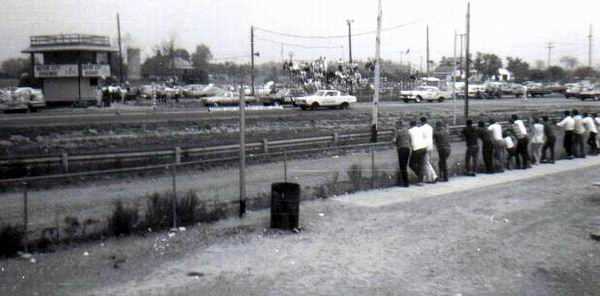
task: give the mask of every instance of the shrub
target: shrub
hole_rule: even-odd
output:
[[[21,250],[23,246],[23,242],[24,234],[22,227],[15,226],[9,225],[3,225],[0,229],[0,256],[5,257],[14,256],[17,252]]]
[[[128,235],[134,232],[135,228],[139,221],[138,207],[134,206],[126,207],[121,200],[115,202],[115,206],[112,215],[109,219],[109,223],[108,224],[110,233],[116,236],[124,235]]]
[[[357,164],[354,164],[348,169],[347,174],[352,187],[351,190],[354,191],[358,191],[362,189],[363,173],[363,169],[361,165]]]
[[[146,226],[151,227],[149,228],[157,229],[169,227],[172,220],[172,201],[168,198],[163,197],[158,193],[153,193],[147,197],[147,207],[145,216],[145,220]]]
[[[178,223],[182,225],[188,225],[192,224],[196,222],[196,211],[199,203],[196,194],[192,189],[185,194],[183,198],[178,200],[177,205],[176,211],[177,213]]]
[[[67,235],[69,240],[73,240],[75,236],[79,233],[81,228],[81,224],[78,219],[77,217],[68,216],[64,218],[64,222],[66,226],[64,230]]]

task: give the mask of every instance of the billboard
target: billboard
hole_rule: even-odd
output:
[[[48,78],[69,77],[78,77],[79,73],[78,69],[78,65],[74,64],[64,64],[62,65],[34,65],[34,76],[38,78]]]
[[[111,73],[110,68],[110,66],[105,64],[84,64],[80,67],[82,67],[82,77],[110,77]]]

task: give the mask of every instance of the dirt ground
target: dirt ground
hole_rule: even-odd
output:
[[[483,176],[477,179],[455,178],[451,183],[431,185],[419,189],[391,189],[303,203],[301,209],[302,232],[298,234],[268,230],[268,213],[264,211],[250,213],[244,220],[232,219],[209,225],[199,225],[170,237],[165,233],[149,233],[144,237],[130,237],[86,244],[48,254],[35,255],[36,264],[18,259],[0,261],[0,290],[9,295],[600,295],[600,243],[589,238],[589,231],[600,215],[600,199],[593,182],[600,180],[600,157],[588,157],[587,160],[561,161],[555,166],[542,165],[529,171],[513,171],[497,176]],[[364,203],[369,196],[378,201],[384,198],[386,203]]]

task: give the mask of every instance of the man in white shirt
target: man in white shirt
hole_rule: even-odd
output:
[[[589,134],[587,144],[589,145],[590,149],[590,151],[589,149],[591,155],[598,155],[598,148],[596,140],[596,136],[598,132],[598,130],[595,121],[590,115],[589,113],[584,113],[583,116],[583,125],[587,133]]]
[[[410,124],[410,129],[408,130],[412,152],[409,165],[414,172],[417,176],[417,186],[423,186],[424,175],[423,174],[425,155],[427,151],[427,144],[423,136],[423,133],[421,128],[417,126],[417,122],[413,120]]]
[[[584,139],[585,133],[585,128],[583,124],[583,117],[579,113],[577,109],[572,111],[574,121],[575,121],[574,127],[573,150],[574,153],[577,158],[585,158],[586,153],[585,152],[585,143]]]
[[[433,134],[433,130],[432,126],[428,124],[426,117],[420,118],[421,126],[422,133],[426,144],[427,144],[426,153],[424,163],[424,181],[430,183],[435,183],[438,177],[431,163],[431,156],[434,149]]]
[[[570,111],[564,111],[564,119],[556,125],[564,129],[563,147],[566,153],[568,158],[571,159],[574,157],[573,150],[573,141],[575,125],[575,122],[571,115]]]
[[[494,146],[495,172],[503,172],[504,162],[505,158],[504,153],[505,155],[505,142],[503,136],[502,130],[502,126],[493,119],[490,119],[489,122],[488,130],[491,131],[495,147]]]
[[[521,168],[521,169],[525,169],[529,168],[529,152],[528,150],[529,140],[526,127],[522,120],[519,119],[517,115],[511,115],[511,122],[513,130],[517,139],[517,152],[519,156],[517,159],[517,166]]]

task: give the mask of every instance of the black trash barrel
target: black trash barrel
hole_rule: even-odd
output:
[[[292,230],[299,227],[299,214],[300,192],[300,185],[295,183],[272,183],[271,200],[271,228],[274,228],[288,230]]]

